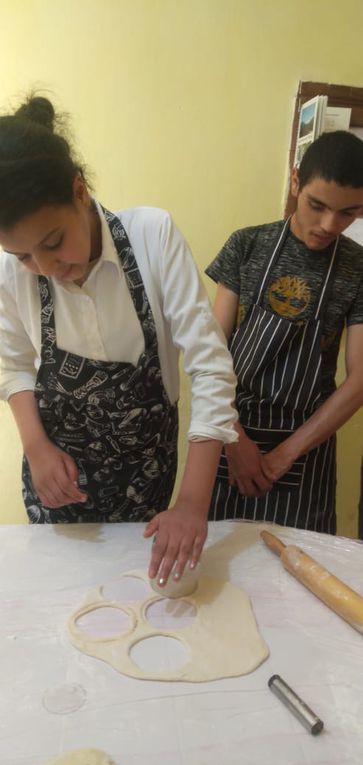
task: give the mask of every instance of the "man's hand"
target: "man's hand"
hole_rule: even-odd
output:
[[[263,469],[263,456],[254,442],[248,438],[242,429],[239,432],[239,441],[225,446],[225,451],[228,463],[229,479],[230,486],[237,486],[240,493],[250,497],[260,497],[265,495],[272,487],[273,481]]]
[[[289,471],[293,463],[284,452],[283,444],[282,444],[272,450],[268,453],[262,456],[262,469],[267,480],[269,480],[274,483],[275,482]]]

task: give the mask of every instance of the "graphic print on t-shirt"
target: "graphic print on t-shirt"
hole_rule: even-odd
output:
[[[269,304],[272,310],[279,315],[288,318],[297,316],[305,311],[311,300],[311,291],[307,282],[303,279],[297,276],[289,276],[281,276],[275,281],[271,285],[268,292],[268,298]]]
[[[240,303],[238,307],[236,323],[236,327],[237,329],[245,318],[246,314],[246,309],[244,304]]]

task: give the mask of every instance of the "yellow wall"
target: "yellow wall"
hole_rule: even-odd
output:
[[[147,204],[169,208],[189,241],[201,271],[235,227],[272,220],[280,216],[294,97],[299,79],[363,86],[362,46],[363,10],[362,1],[301,0],[0,0],[0,107],[6,109],[15,104],[14,97],[34,87],[48,88],[58,104],[71,112],[76,143],[93,171],[98,197],[111,208]],[[0,404],[0,518],[3,523],[24,521],[18,478],[19,446],[6,406]],[[340,494],[340,512],[353,519],[339,529],[354,534],[354,516],[358,493],[358,467],[361,450],[362,418],[356,418],[354,426],[345,426],[341,461],[344,480]]]

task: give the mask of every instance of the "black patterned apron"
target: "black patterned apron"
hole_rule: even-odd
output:
[[[295,323],[262,307],[264,291],[273,268],[285,243],[290,224],[290,218],[284,224],[267,266],[263,266],[264,276],[260,285],[256,289],[245,319],[231,338],[230,349],[237,378],[236,401],[240,422],[248,437],[254,441],[262,453],[267,453],[287,438],[310,417],[321,402],[321,348],[322,322],[335,274],[338,239],[336,240],[314,318],[303,323]],[[271,491],[261,498],[247,497],[228,484],[228,466],[226,456],[222,453],[211,503],[209,519],[214,520],[237,518],[260,521],[264,520],[286,525],[332,533],[336,531],[335,502],[336,468],[334,435],[330,439],[297,460],[286,474],[275,483]]]
[[[104,211],[143,333],[145,348],[136,365],[123,362],[96,361],[61,350],[57,347],[54,308],[50,285],[46,277],[38,276],[41,305],[41,362],[36,381],[35,395],[43,425],[50,440],[74,458],[78,468],[80,489],[88,494],[88,501],[51,509],[44,507],[35,493],[27,460],[23,458],[23,496],[30,522],[37,523],[145,521],[168,507],[176,476],[178,419],[177,404],[171,404],[162,381],[155,324],[149,302],[133,252],[122,224],[113,214]]]

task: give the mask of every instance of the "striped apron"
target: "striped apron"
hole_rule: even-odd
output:
[[[230,349],[237,378],[236,401],[240,422],[247,436],[256,443],[261,453],[267,453],[287,438],[308,419],[321,403],[321,346],[322,322],[334,277],[336,265],[337,239],[313,319],[303,323],[295,323],[262,307],[264,290],[287,237],[291,219],[285,222],[267,266],[260,286],[256,287],[251,306],[245,319],[231,338]],[[227,458],[222,452],[208,519],[217,520],[236,518],[259,521],[264,520],[286,525],[332,533],[336,531],[335,500],[336,468],[334,435],[329,440],[299,458],[264,497],[256,498],[242,495],[237,488],[229,485]]]

